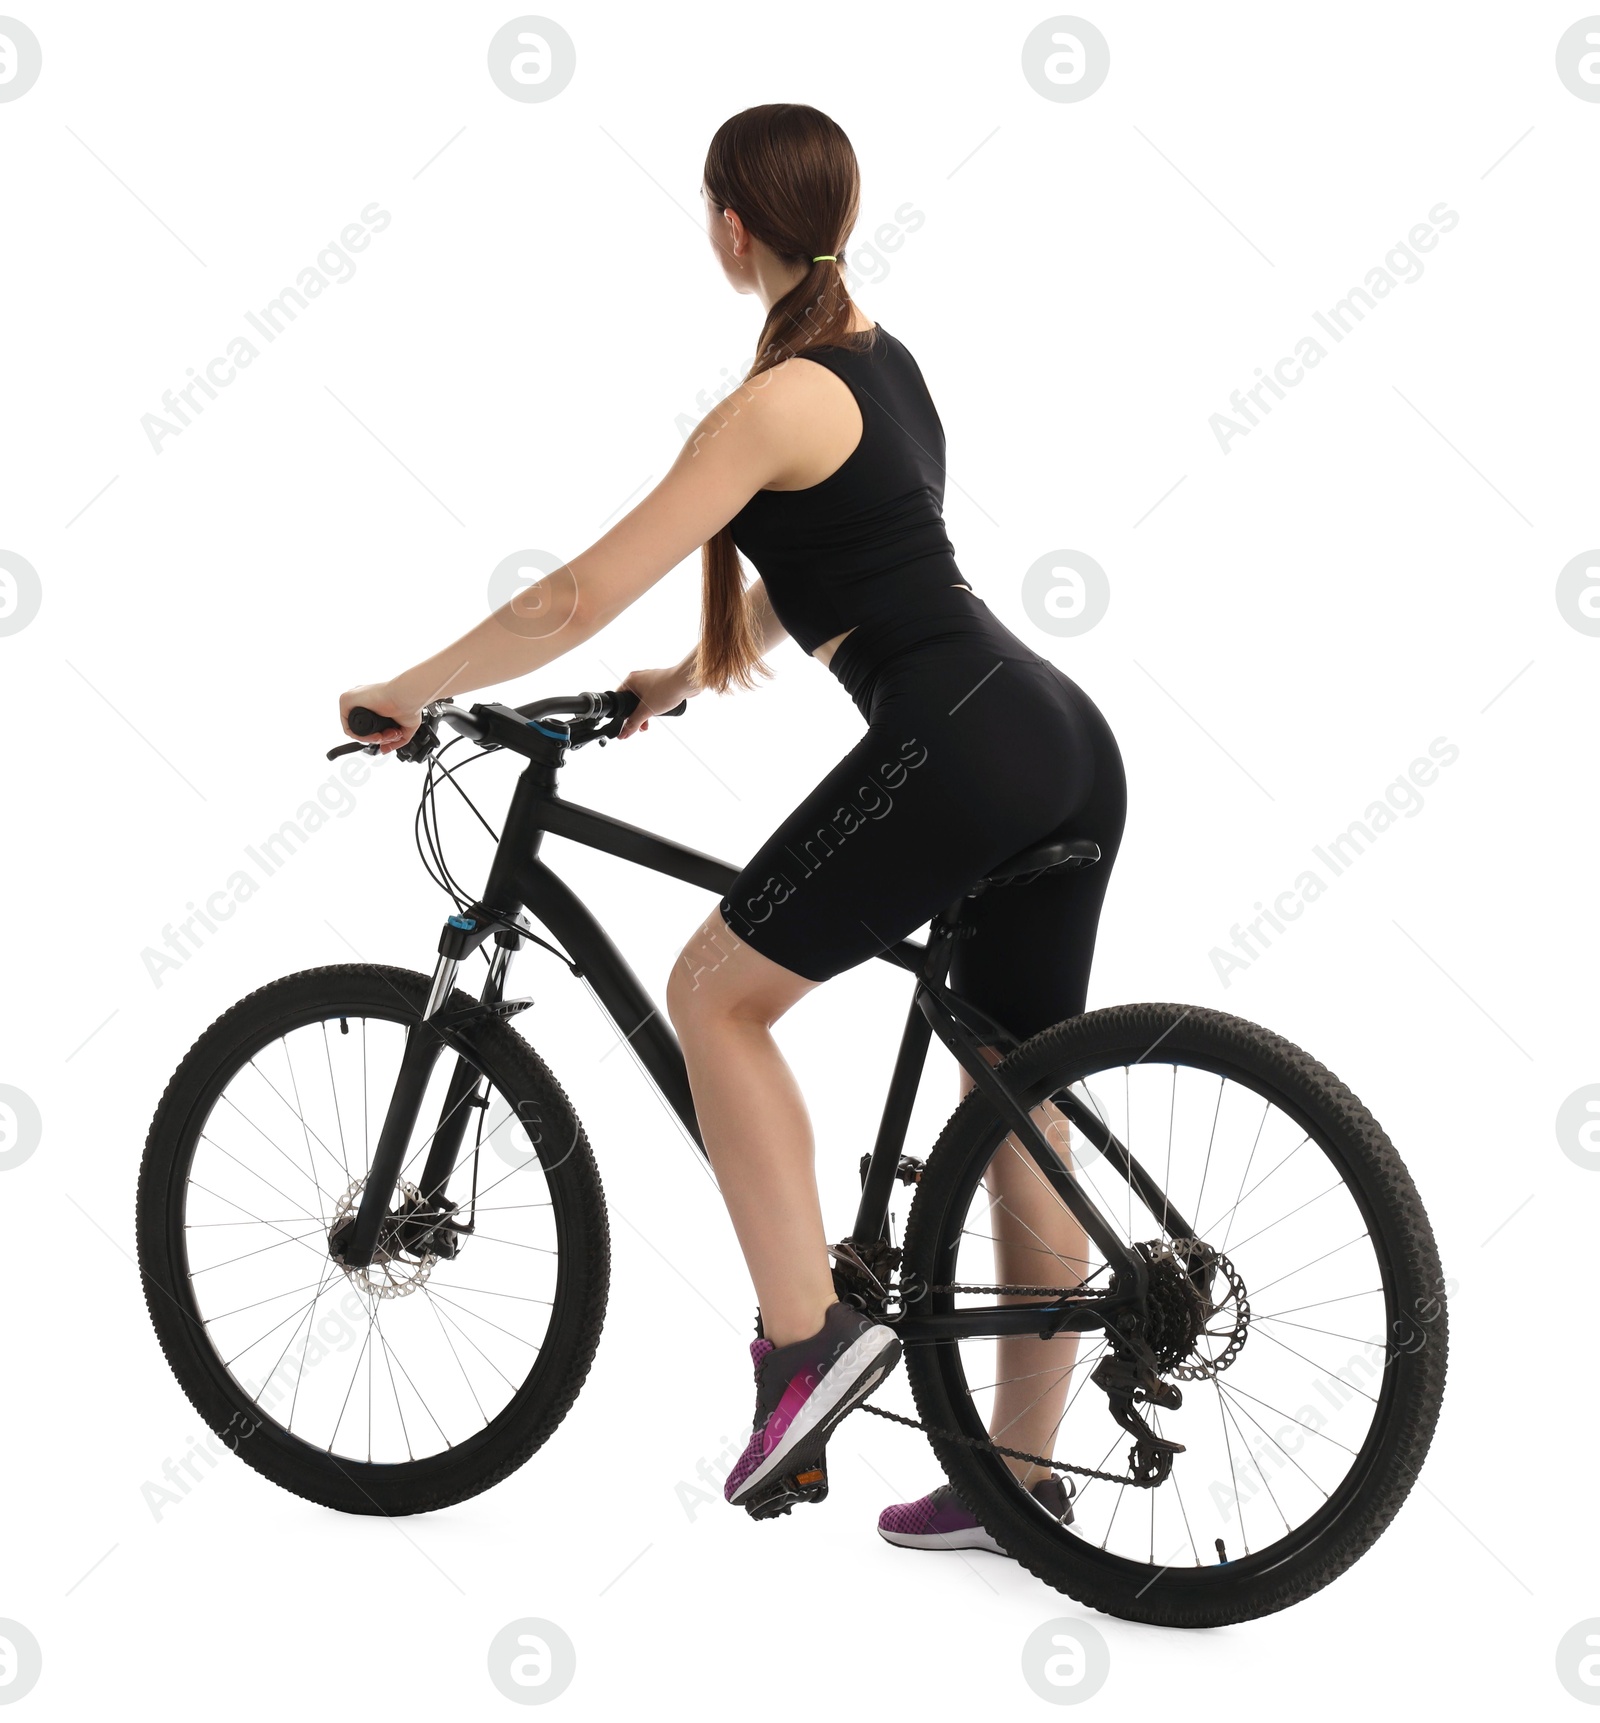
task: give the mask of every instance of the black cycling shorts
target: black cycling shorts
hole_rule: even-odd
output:
[[[1016,638],[974,597],[971,614],[934,623],[935,632],[862,626],[841,643],[829,665],[867,719],[867,732],[758,850],[719,905],[731,930],[764,956],[809,980],[824,981],[917,931],[992,868],[1035,841],[1062,830],[1097,841],[1102,859],[1092,867],[988,889],[967,907],[974,933],[956,944],[949,984],[1020,1038],[1084,1010],[1098,918],[1123,831],[1127,796],[1120,752],[1105,718],[1075,682]]]

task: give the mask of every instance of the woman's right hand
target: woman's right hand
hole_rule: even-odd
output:
[[[411,740],[421,722],[421,714],[393,683],[361,685],[340,695],[340,722],[345,734],[357,740],[378,744],[381,752],[388,754]],[[363,737],[359,736],[349,726],[349,713],[358,705],[375,714],[394,719],[399,727]]]
[[[669,711],[701,691],[691,672],[684,663],[668,669],[643,670],[630,672],[619,685],[620,690],[632,692],[639,697],[639,704],[625,722],[619,734],[623,739],[647,727],[651,716]]]

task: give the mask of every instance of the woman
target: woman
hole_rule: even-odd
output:
[[[354,688],[341,698],[341,718],[358,704],[398,720],[380,739],[386,753],[408,741],[427,702],[525,676],[590,638],[697,548],[704,547],[702,638],[676,667],[631,673],[621,685],[641,697],[624,735],[701,690],[751,686],[786,633],[835,675],[867,721],[867,733],[765,843],[680,955],[666,993],[683,1050],[702,1134],[758,1295],[757,1406],[752,1440],[727,1480],[726,1499],[753,1508],[785,1478],[821,1469],[827,1434],[894,1366],[900,1349],[893,1331],[836,1300],[813,1168],[813,1142],[804,1103],[770,1030],[812,988],[916,930],[1002,860],[1069,823],[1101,844],[1098,867],[983,894],[952,969],[952,985],[1020,1037],[1083,1011],[1098,914],[1124,822],[1124,779],[1116,744],[1101,714],[1073,683],[1004,628],[963,580],[942,522],[944,432],[914,358],[849,299],[840,262],[859,206],[858,163],[843,131],[815,108],[777,103],[736,114],[713,137],[702,185],[711,242],[728,282],[767,308],[757,359],[742,387],[704,420],[659,486],[600,540],[443,651],[389,682]],[[1085,1238],[1011,1139],[988,1171],[1001,1282],[1035,1280],[1041,1248],[1084,1273]],[[1001,1339],[992,1435],[1007,1446],[1048,1455],[1064,1406],[1077,1337]],[[996,1547],[946,1487],[883,1513],[882,1535],[912,1545]],[[1057,1476],[1012,1460],[1019,1481],[1062,1519],[1071,1511]],[[762,576],[746,589],[737,551],[743,550]],[[1041,1108],[1064,1149],[1065,1125]],[[528,614],[549,621],[529,638]]]

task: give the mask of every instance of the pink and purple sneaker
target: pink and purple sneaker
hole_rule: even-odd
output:
[[[794,1502],[819,1502],[827,1493],[824,1446],[835,1426],[882,1382],[900,1358],[901,1344],[892,1330],[850,1306],[837,1302],[831,1306],[817,1335],[780,1347],[761,1337],[750,1345],[757,1389],[753,1434],[725,1483],[724,1495],[729,1504],[744,1507],[756,1519],[787,1513]]]
[[[950,1484],[943,1484],[918,1501],[890,1506],[881,1514],[878,1524],[880,1535],[889,1543],[902,1547],[925,1549],[981,1550],[1009,1554],[965,1507]],[[1074,1519],[1069,1490],[1059,1475],[1052,1475],[1031,1486],[1030,1494],[1050,1516],[1066,1526]]]

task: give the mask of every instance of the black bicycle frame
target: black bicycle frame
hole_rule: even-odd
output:
[[[437,1057],[448,1046],[459,1054],[419,1185],[423,1205],[438,1205],[456,1164],[480,1078],[463,1037],[471,1018],[501,1010],[508,957],[531,935],[521,911],[527,910],[557,942],[574,973],[586,978],[608,1016],[705,1159],[683,1055],[672,1028],[595,916],[538,855],[548,832],[722,896],[738,878],[739,868],[611,816],[567,802],[556,791],[564,743],[536,735],[513,796],[482,899],[443,928],[432,989],[422,1019],[412,1025],[344,1261],[364,1268],[372,1259]],[[1027,1101],[994,1071],[982,1048],[1013,1049],[1017,1038],[944,985],[966,896],[934,918],[927,941],[903,940],[876,953],[918,978],[848,1243],[887,1239],[890,1198],[931,1035],[936,1034],[988,1099],[1100,1251],[1116,1277],[1117,1293],[975,1309],[933,1311],[926,1296],[909,1304],[895,1325],[908,1342],[1100,1328],[1109,1312],[1143,1298],[1147,1277],[1145,1258],[1123,1242],[1035,1124]],[[1165,1221],[1172,1237],[1191,1231],[1156,1183],[1092,1109],[1064,1090],[1053,1099]],[[492,936],[498,946],[478,1005],[460,1013],[447,1009],[459,963]]]

